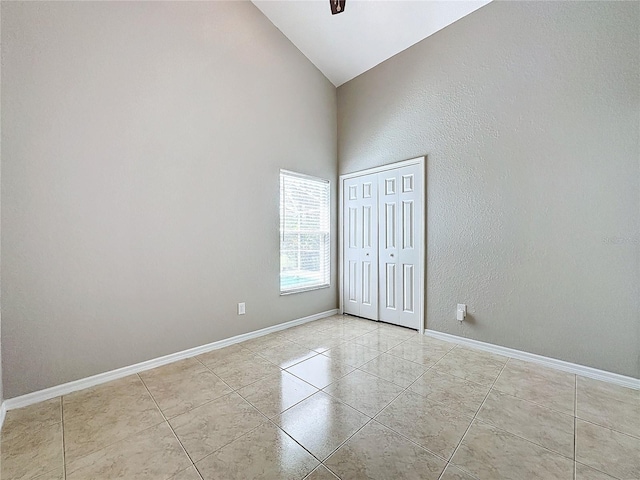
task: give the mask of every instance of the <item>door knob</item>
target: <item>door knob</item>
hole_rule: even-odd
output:
[[[371,254],[367,253],[366,252],[366,256],[369,256]]]
[[[390,257],[394,257],[394,254],[392,253],[391,252]]]

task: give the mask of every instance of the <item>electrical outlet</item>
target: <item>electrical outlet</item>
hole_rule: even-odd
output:
[[[245,308],[245,303],[243,302],[239,303],[238,304],[238,315],[243,315],[246,313]]]
[[[464,304],[458,304],[457,307],[457,320],[461,322],[465,319],[467,312],[467,306]]]

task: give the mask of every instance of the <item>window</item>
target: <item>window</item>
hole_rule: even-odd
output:
[[[284,294],[325,287],[330,285],[330,186],[329,181],[281,170],[280,175],[280,293]]]

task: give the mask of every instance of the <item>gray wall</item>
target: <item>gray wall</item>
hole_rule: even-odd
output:
[[[1,307],[1,254],[0,257],[0,407],[4,399],[3,390],[3,382],[2,378],[3,374],[2,361],[2,339],[1,326],[2,322],[1,315],[2,308]],[[2,123],[0,120],[0,171],[1,173],[2,143]],[[0,8],[0,50],[1,52],[2,38],[2,34],[1,36],[2,28],[2,8]],[[0,60],[0,79],[2,75],[2,63]],[[0,245],[1,243],[1,221],[0,223]],[[1,90],[2,90],[0,81],[0,100],[2,95]],[[1,193],[0,195],[0,212],[1,210]],[[0,186],[1,184],[1,174],[0,176]]]
[[[279,297],[279,167],[332,179],[336,209],[336,91],[327,79],[249,2],[2,2],[2,298],[2,338],[5,394],[8,398],[337,307],[336,288]],[[246,301],[247,315],[236,316],[236,302]]]
[[[338,88],[339,172],[344,173],[427,154],[427,328],[558,358],[640,378],[640,163],[640,2],[600,2],[495,2],[481,9]],[[455,320],[456,303],[468,303],[470,318],[461,325]]]
[[[0,407],[4,401],[4,397],[2,385],[2,288],[0,287]],[[0,165],[2,164],[2,123],[0,120]],[[0,8],[0,52],[2,49],[2,8]],[[0,244],[2,241],[2,226],[0,221]],[[2,78],[2,63],[0,60],[0,78]],[[0,82],[0,100],[2,97],[2,82]],[[0,254],[0,272],[3,272],[1,266],[2,262],[2,258]],[[0,194],[0,210],[2,210],[1,206],[2,204],[2,197]],[[2,274],[0,273],[0,285],[2,284]],[[2,183],[0,174],[0,185]],[[0,172],[2,170],[0,166]]]

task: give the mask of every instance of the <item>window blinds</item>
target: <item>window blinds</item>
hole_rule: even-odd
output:
[[[289,293],[328,286],[330,282],[330,186],[329,181],[281,170],[280,175],[280,293]]]

